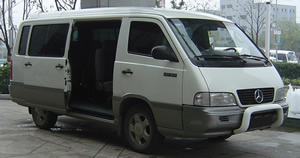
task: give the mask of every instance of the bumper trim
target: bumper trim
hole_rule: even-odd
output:
[[[244,112],[241,125],[239,128],[234,130],[234,134],[243,133],[241,132],[246,132],[248,130],[251,118],[251,115],[256,112],[258,112],[270,110],[276,110],[277,114],[277,119],[272,125],[271,123],[271,128],[280,126],[283,122],[284,118],[283,109],[279,104],[265,104],[267,105],[263,105],[251,107],[247,108]]]

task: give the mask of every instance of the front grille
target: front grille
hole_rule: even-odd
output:
[[[271,102],[273,101],[274,93],[274,88],[258,88],[256,89],[249,89],[237,90],[237,93],[240,101],[242,105],[258,104]],[[258,90],[258,89],[262,91],[263,97],[263,101],[260,103],[257,102],[255,98],[255,91]]]
[[[251,114],[251,117],[249,126],[248,130],[251,131],[251,130],[260,129],[269,128],[277,119],[276,111],[269,111],[267,112],[259,113],[255,113]]]

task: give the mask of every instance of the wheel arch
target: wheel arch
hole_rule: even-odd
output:
[[[153,118],[156,125],[156,121],[153,112],[152,106],[149,100],[146,98],[142,96],[138,95],[128,95],[122,98],[119,109],[119,122],[118,120],[119,128],[118,132],[121,136],[123,135],[124,121],[125,116],[127,112],[131,107],[136,106],[143,106],[149,113]]]

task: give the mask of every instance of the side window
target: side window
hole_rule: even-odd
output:
[[[121,23],[120,19],[116,21],[97,21],[81,22],[77,22],[75,25],[73,29],[72,38],[72,46],[75,46],[72,48],[74,51],[78,51],[80,48],[93,50],[98,49],[104,49],[104,47],[109,48],[115,48],[117,44]],[[111,45],[106,45],[106,44],[110,44]]]
[[[75,42],[79,41],[86,42],[86,40],[89,40],[95,42],[101,42],[109,40],[116,40],[118,39],[121,22],[121,21],[117,20],[119,21],[102,21],[82,22],[76,22],[74,29],[73,27],[72,41]]]
[[[151,50],[156,46],[163,45],[169,47],[171,47],[170,46],[167,40],[159,26],[157,24],[150,22],[132,22],[131,25],[129,38],[128,47],[128,52],[132,54],[136,54],[148,56],[151,56]]]
[[[119,34],[119,28],[121,27],[117,26],[113,26],[117,24],[119,25],[117,22],[116,24],[112,24],[109,28],[99,28],[92,30],[93,35],[93,39],[96,41],[98,41],[102,42],[108,40],[112,40],[117,41]]]
[[[30,28],[30,26],[24,26],[22,30],[20,42],[18,52],[19,55],[24,55],[26,54],[27,46],[28,37]]]
[[[55,24],[51,25],[40,25],[34,26],[32,30],[30,43],[29,48],[29,56],[35,56],[56,57],[60,57],[64,56],[65,46],[68,32],[69,24]]]

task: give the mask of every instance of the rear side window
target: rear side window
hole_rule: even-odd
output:
[[[72,42],[76,42],[80,41],[82,44],[82,42],[91,43],[97,43],[101,46],[105,41],[117,41],[118,39],[121,22],[122,21],[95,21],[91,22],[77,22],[74,27],[73,30],[72,38]]]
[[[22,30],[20,42],[18,52],[19,55],[24,55],[26,54],[27,46],[28,37],[30,28],[30,26],[24,26]]]
[[[29,53],[28,51],[29,56],[34,56],[55,57],[60,57],[64,56],[66,41],[68,32],[69,24],[54,24],[50,25],[40,25],[34,26],[32,30],[30,44],[29,49]]]
[[[132,54],[136,54],[148,56],[151,56],[151,50],[156,46],[163,45],[169,47],[171,47],[170,46],[160,27],[155,23],[149,22],[132,22],[131,25],[129,39],[128,48],[128,52]]]

